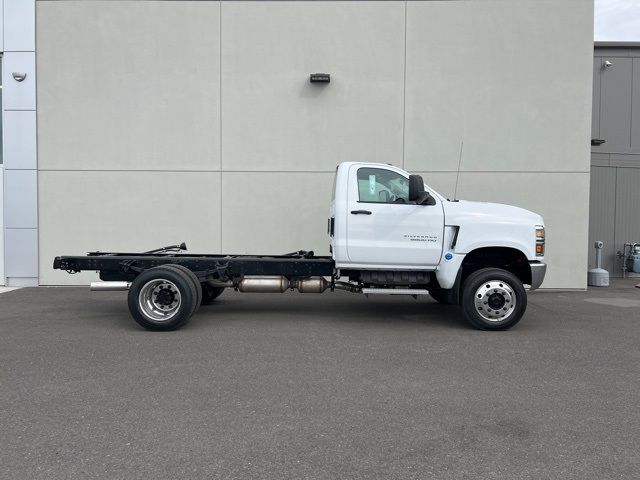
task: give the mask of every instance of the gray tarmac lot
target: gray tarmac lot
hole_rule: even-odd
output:
[[[144,332],[129,317],[124,293],[93,293],[81,288],[25,288],[0,295],[0,479],[153,479],[204,478],[237,479],[423,479],[427,478],[468,479],[599,479],[640,478],[640,292],[631,281],[616,281],[612,287],[581,292],[535,292],[530,295],[528,313],[511,331],[490,333],[473,330],[462,321],[456,308],[409,298],[365,298],[344,293],[262,295],[225,292],[214,306],[202,307],[188,325],[175,333]]]

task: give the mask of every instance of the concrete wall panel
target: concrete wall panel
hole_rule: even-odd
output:
[[[453,199],[455,198],[456,172],[412,172],[410,173],[415,173],[421,175],[426,185],[438,193],[446,198]]]
[[[233,173],[223,172],[222,177],[222,251],[230,253],[265,254],[281,254],[302,249],[313,250],[319,255],[328,255],[329,239],[327,232],[327,223],[334,177],[334,173],[279,173],[275,172],[261,173]]]
[[[405,167],[412,170],[449,171],[457,169],[461,146],[464,140],[462,169],[476,171],[588,171],[592,92],[591,85],[593,62],[593,3],[582,0],[531,0],[514,2],[510,0],[407,2],[406,126]]]
[[[214,253],[220,251],[220,173],[162,172],[40,172],[40,282],[45,285],[84,283],[95,275],[71,276],[61,271],[53,271],[51,265],[56,255],[81,255],[91,250],[114,251],[143,251],[184,241],[193,253]]]
[[[288,2],[225,2],[222,6],[222,52],[223,74],[222,98],[223,138],[223,166],[225,170],[314,171],[333,171],[338,163],[344,161],[366,161],[400,163],[402,156],[402,140],[404,35],[404,6],[402,2]],[[309,84],[309,74],[318,72],[331,74],[331,84]]]
[[[111,1],[80,2],[72,1],[38,2],[38,114],[41,169],[86,170],[218,170],[220,166],[219,71],[219,2]]]

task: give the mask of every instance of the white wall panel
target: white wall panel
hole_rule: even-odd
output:
[[[313,250],[319,255],[328,255],[329,239],[327,232],[327,226],[334,173],[281,173],[277,172],[259,173],[236,173],[222,172],[222,251],[232,253],[265,254],[281,254],[302,249]]]
[[[5,285],[5,270],[4,266],[5,260],[4,237],[4,170],[0,165],[0,285]]]
[[[3,110],[35,110],[36,101],[35,96],[35,53],[31,52],[5,52],[3,56],[2,74],[3,78]],[[26,78],[20,82],[16,81],[13,77],[13,72],[20,73],[26,73]]]
[[[4,220],[6,228],[37,228],[38,224],[37,211],[37,194],[38,196],[37,174],[37,170],[11,170],[7,169],[5,172],[5,218]]]
[[[36,124],[36,111],[4,111],[2,128],[3,132],[4,159],[4,166],[8,169],[37,169]]]
[[[5,23],[4,30],[4,49],[7,51],[35,51],[35,0],[2,0],[4,7],[4,19]]]
[[[6,263],[5,268],[5,272],[6,276],[9,280],[8,285],[11,286],[10,277],[26,278],[38,277],[38,233],[37,229],[5,229],[5,259]]]
[[[219,2],[142,1],[38,2],[38,137],[40,149],[39,161],[40,169],[117,170],[220,170]]]
[[[339,162],[351,160],[397,162],[402,158],[403,79],[404,71],[404,4],[400,2],[322,2],[222,2],[222,71],[223,165],[224,170],[253,170],[332,171]],[[309,74],[318,72],[331,74],[330,84],[309,84]]]
[[[431,1],[407,3],[406,126],[405,164],[408,169],[430,171],[436,170],[449,171],[457,169],[461,146],[464,140],[462,170],[479,171],[588,171],[591,112],[591,91],[593,60],[593,3],[583,0],[524,0],[520,1],[487,0],[483,1]]]
[[[204,172],[69,172],[47,171],[39,173],[40,195],[39,209],[40,225],[40,284],[75,284],[84,282],[93,275],[71,276],[64,272],[53,271],[51,266],[55,255],[81,255],[91,250],[114,251],[143,251],[184,241],[192,253],[214,253],[220,251],[220,173]]]

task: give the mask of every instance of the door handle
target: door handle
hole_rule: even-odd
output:
[[[353,210],[349,213],[356,215],[361,214],[367,215],[371,215],[372,213],[371,211],[365,210]]]

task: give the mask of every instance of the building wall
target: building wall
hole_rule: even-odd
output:
[[[640,216],[639,212],[640,198],[640,111],[640,44],[605,44],[596,45],[594,53],[593,82],[593,105],[592,138],[606,141],[602,145],[592,145],[589,250],[590,266],[595,266],[595,251],[592,244],[596,241],[604,241],[603,266],[614,276],[622,276],[622,259],[615,254],[628,242],[635,243],[640,242]],[[607,68],[604,62],[611,62]]]
[[[247,1],[61,1],[37,2],[40,282],[44,284],[87,283],[94,275],[70,275],[50,269],[54,255],[83,253],[89,250],[144,250],[185,240],[193,252],[280,253],[305,248],[327,255],[326,220],[334,169],[338,162],[359,160],[392,163],[423,175],[429,185],[444,195],[453,197],[461,149],[462,157],[456,197],[516,204],[543,214],[547,223],[549,272],[545,287],[585,288],[587,251],[574,247],[587,242],[593,3],[585,0],[387,1]],[[330,85],[309,85],[309,73],[331,73]]]
[[[35,0],[2,0],[2,48],[2,137],[3,163],[0,167],[4,170],[2,177],[3,186],[0,190],[3,200],[0,205],[3,211],[0,225],[3,238],[4,269],[0,266],[0,283],[12,286],[30,286],[38,284],[37,152],[36,145],[36,85],[35,52]]]

